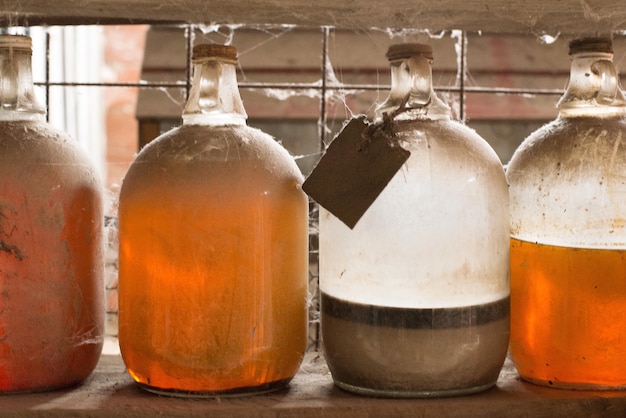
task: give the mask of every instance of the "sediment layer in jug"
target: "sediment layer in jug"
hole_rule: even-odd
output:
[[[386,394],[390,396],[441,396],[480,391],[494,384],[497,379],[507,348],[507,338],[509,330],[509,297],[490,303],[466,307],[417,309],[374,306],[349,302],[322,293],[322,316],[324,347],[335,380],[339,386],[345,386],[356,392]]]

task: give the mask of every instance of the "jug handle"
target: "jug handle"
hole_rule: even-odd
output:
[[[417,107],[423,107],[430,103],[432,91],[432,76],[431,63],[426,57],[419,55],[410,58],[405,61],[406,71],[410,71],[413,75],[411,82],[411,87],[406,106],[410,108]]]
[[[208,111],[219,110],[219,92],[222,69],[222,65],[219,62],[214,60],[209,62],[208,65],[203,66],[201,75],[198,104],[201,110]]]
[[[613,63],[609,60],[598,60],[591,65],[591,72],[595,75],[600,78],[600,86],[596,96],[596,101],[601,104],[610,104],[614,101],[617,94],[618,84],[617,72]]]
[[[2,69],[0,72],[0,88],[1,94],[3,100],[1,104],[2,108],[8,110],[13,109],[17,109],[18,105],[18,90],[19,86],[18,73],[16,62],[12,59],[9,59],[2,63]]]

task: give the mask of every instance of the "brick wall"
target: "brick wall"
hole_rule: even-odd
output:
[[[138,92],[138,88],[120,87],[108,87],[103,95],[105,102],[105,112],[107,147],[107,172],[105,184],[109,193],[110,204],[107,211],[106,234],[108,244],[105,257],[105,278],[107,319],[106,326],[106,333],[109,338],[105,346],[105,352],[116,352],[118,348],[116,343],[117,331],[118,289],[117,240],[117,198],[122,180],[137,151],[138,137],[138,126],[135,113]],[[104,56],[103,81],[109,83],[134,83],[139,82],[146,34],[148,26],[104,26]]]

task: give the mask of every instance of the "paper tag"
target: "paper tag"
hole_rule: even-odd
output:
[[[373,125],[368,123],[364,115],[351,120],[333,140],[320,160],[303,185],[303,189],[310,197],[352,229],[408,158],[411,153],[399,146],[393,132],[393,121],[388,121],[383,124]]]

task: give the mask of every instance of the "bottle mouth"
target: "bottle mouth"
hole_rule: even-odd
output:
[[[12,49],[15,51],[28,52],[29,54],[32,50],[32,40],[30,37],[22,35],[14,35],[4,34],[0,36],[0,49]]]

